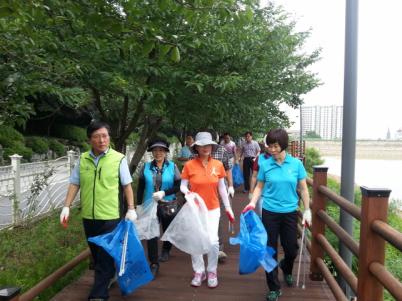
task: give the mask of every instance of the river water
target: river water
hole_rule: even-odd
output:
[[[402,200],[402,160],[379,160],[357,159],[355,162],[355,183],[360,186],[366,186],[370,188],[385,188],[393,190],[389,199]],[[341,157],[322,157],[325,161],[324,165],[328,167],[328,173],[338,176],[341,176]]]

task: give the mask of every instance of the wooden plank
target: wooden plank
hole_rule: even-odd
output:
[[[190,286],[192,275],[191,261],[190,256],[173,247],[169,262],[161,263],[158,277],[146,286],[142,287],[129,296],[122,297],[117,284],[110,289],[110,301],[156,301],[160,300],[225,301],[241,301],[264,300],[267,290],[264,271],[261,267],[257,272],[249,275],[238,275],[238,266],[239,246],[230,246],[228,242],[228,233],[225,238],[225,251],[229,255],[225,263],[219,264],[218,271],[219,287],[210,290],[204,282],[200,288],[194,288]],[[293,287],[289,289],[284,282],[282,273],[280,273],[283,294],[280,300],[299,301],[307,300],[320,301],[336,300],[324,281],[312,282],[308,276],[310,263],[309,258],[305,264],[306,278],[305,289]],[[93,271],[87,271],[79,280],[66,287],[51,300],[55,301],[85,301],[92,285]],[[245,204],[246,196],[238,191],[233,201],[234,209],[238,217],[242,208]],[[296,277],[298,258],[294,266],[294,277]],[[224,225],[228,225],[226,217],[222,217]],[[284,257],[280,253],[279,258]],[[236,232],[239,226],[236,225]],[[303,265],[300,270],[303,271]]]

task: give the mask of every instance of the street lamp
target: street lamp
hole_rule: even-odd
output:
[[[300,104],[300,126],[299,143],[299,157],[302,158],[303,156],[302,144],[303,142],[303,131],[302,114],[302,104]]]

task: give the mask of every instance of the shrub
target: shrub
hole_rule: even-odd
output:
[[[49,139],[49,148],[56,153],[58,157],[65,155],[65,146],[56,139]]]
[[[24,144],[24,136],[19,132],[13,128],[9,126],[4,125],[0,125],[0,143],[4,148],[12,146],[14,143],[18,142],[22,144]]]
[[[32,155],[33,152],[31,148],[26,147],[26,146],[19,142],[14,142],[11,146],[4,148],[4,152],[3,157],[4,159],[9,161],[10,160],[9,156],[16,154],[23,156],[23,158],[29,161],[31,159]]]
[[[86,130],[78,126],[68,125],[59,124],[55,126],[54,131],[54,135],[61,138],[67,139],[73,141],[83,142],[87,141]]]
[[[79,145],[81,146],[79,147],[82,152],[85,152],[90,150],[91,148],[91,147],[87,142],[83,142]]]
[[[38,154],[46,154],[49,149],[49,145],[48,141],[44,138],[36,136],[29,136],[31,137],[26,137],[26,146],[30,147],[33,151],[34,152]]]
[[[318,150],[314,148],[308,148],[306,149],[305,158],[305,166],[308,173],[312,174],[313,172],[313,166],[318,165],[320,165],[324,163],[324,160],[322,159],[320,154]]]

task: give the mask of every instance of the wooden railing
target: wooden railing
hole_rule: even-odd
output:
[[[325,279],[337,300],[348,300],[340,287],[324,262],[324,252],[328,255],[336,268],[357,296],[357,301],[382,301],[384,286],[396,300],[402,300],[402,283],[391,274],[384,266],[386,241],[391,244],[400,251],[402,251],[402,234],[391,227],[386,223],[388,210],[388,199],[391,191],[386,189],[372,189],[362,186],[362,207],[360,208],[332,191],[327,186],[327,167],[315,166],[313,180],[307,182],[313,187],[312,210],[313,218],[312,225],[310,279],[315,280]],[[326,213],[327,198],[332,201],[360,222],[360,238],[358,243]],[[327,226],[358,259],[358,277],[354,274],[325,237],[325,230]]]
[[[58,269],[54,272],[31,288],[27,291],[20,295],[20,289],[12,287],[8,288],[4,295],[0,295],[0,300],[15,301],[28,301],[32,300],[45,290],[57,281],[83,261],[90,257],[90,252],[89,248]]]

